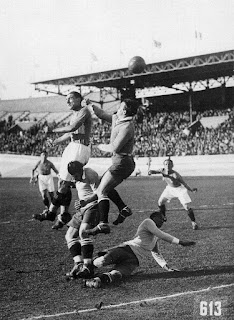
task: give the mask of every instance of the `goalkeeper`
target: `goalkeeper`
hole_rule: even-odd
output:
[[[91,279],[85,280],[85,287],[98,288],[105,284],[114,283],[131,274],[139,266],[141,259],[151,255],[160,266],[165,270],[171,272],[180,271],[169,267],[167,263],[159,251],[158,246],[158,242],[160,239],[173,244],[184,246],[191,246],[196,243],[192,241],[183,241],[169,234],[164,232],[159,229],[163,224],[165,220],[164,215],[160,212],[153,212],[150,216],[150,218],[145,219],[139,226],[134,239],[125,242],[116,247],[109,249],[105,252],[100,252],[98,257],[93,260],[93,266],[99,268],[108,265],[114,265],[111,271],[103,273]]]

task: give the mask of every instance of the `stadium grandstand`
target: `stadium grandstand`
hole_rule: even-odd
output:
[[[156,157],[170,155],[182,156],[189,155],[218,154],[229,154],[234,153],[233,120],[234,92],[234,50],[224,51],[220,52],[174,60],[148,64],[143,72],[139,74],[131,74],[127,68],[82,75],[33,83],[36,90],[52,94],[47,97],[0,101],[0,152],[33,155],[38,155],[41,151],[46,138],[47,130],[68,122],[71,115],[67,110],[65,95],[70,91],[74,89],[107,111],[115,111],[123,97],[135,97],[140,100],[141,106],[135,120],[137,139],[134,153],[141,157],[150,156]],[[100,143],[108,143],[110,136],[110,127],[96,120],[93,127],[92,152],[93,157],[100,157],[105,155],[95,146]],[[51,156],[60,156],[65,146],[58,146],[51,150]]]

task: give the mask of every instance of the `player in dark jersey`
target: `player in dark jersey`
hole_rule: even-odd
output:
[[[177,171],[173,170],[173,161],[169,158],[164,161],[164,168],[156,170],[150,170],[148,173],[149,175],[154,174],[162,174],[164,180],[167,184],[167,186],[161,195],[158,201],[158,205],[162,213],[165,215],[166,209],[166,205],[165,207],[166,202],[170,202],[171,199],[176,198],[180,201],[183,207],[187,212],[192,224],[192,228],[197,231],[198,226],[195,220],[194,210],[190,207],[191,199],[187,191],[197,192],[197,188],[192,188],[186,183],[182,177]]]
[[[34,183],[38,182],[39,191],[40,191],[43,201],[44,204],[47,209],[49,208],[50,201],[53,201],[55,188],[54,186],[54,182],[53,177],[51,171],[52,170],[58,175],[59,172],[52,162],[48,160],[48,154],[46,150],[43,150],[41,154],[40,159],[32,170],[31,176],[30,183]],[[49,198],[48,196],[49,193]]]

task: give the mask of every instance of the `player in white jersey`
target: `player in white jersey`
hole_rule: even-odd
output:
[[[159,251],[158,242],[160,239],[170,243],[185,246],[190,246],[196,243],[192,241],[183,241],[171,235],[160,230],[159,228],[163,225],[164,217],[161,212],[153,212],[150,216],[150,218],[145,219],[139,226],[134,239],[125,242],[104,252],[100,252],[98,257],[93,261],[93,265],[98,268],[109,265],[114,265],[111,271],[103,273],[91,279],[85,281],[85,286],[88,287],[98,288],[105,284],[113,283],[118,281],[125,277],[129,276],[141,263],[142,259],[148,259],[150,256],[154,258],[157,263],[165,270],[171,272],[179,270],[170,268],[160,252]]]
[[[78,92],[72,91],[67,96],[67,104],[69,108],[73,113],[71,120],[69,125],[55,129],[51,132],[58,133],[64,133],[62,136],[54,140],[51,144],[58,145],[69,139],[72,140],[65,149],[62,155],[60,166],[59,177],[60,177],[58,190],[48,211],[32,216],[36,219],[41,221],[46,220],[54,221],[56,216],[57,209],[61,206],[70,190],[71,180],[72,178],[68,171],[67,167],[69,162],[77,160],[78,161],[85,165],[89,160],[91,151],[90,146],[90,140],[92,121],[91,113],[88,107],[89,101],[84,99]],[[69,218],[70,217],[65,217],[64,222]]]
[[[51,171],[52,170],[58,175],[59,172],[52,162],[48,160],[48,154],[46,150],[43,150],[40,156],[40,159],[32,170],[31,176],[30,183],[34,183],[38,182],[39,191],[40,191],[43,202],[46,208],[48,208],[50,203],[49,198],[50,197],[51,202],[52,201],[54,197],[54,192],[55,190],[53,178]],[[36,176],[35,172],[37,172]],[[49,193],[49,197],[48,196]]]
[[[148,173],[149,175],[154,174],[162,174],[164,180],[167,184],[167,186],[161,195],[158,201],[158,205],[161,211],[165,216],[166,208],[165,203],[169,201],[174,198],[178,198],[186,212],[187,212],[192,224],[192,228],[197,231],[198,226],[195,221],[195,217],[193,209],[188,205],[191,203],[191,199],[188,193],[188,190],[192,192],[197,192],[197,188],[192,188],[187,184],[179,173],[173,170],[173,161],[169,158],[164,161],[164,168],[157,170],[150,170]]]
[[[92,235],[96,235],[98,232],[94,229],[98,224],[100,220],[100,214],[98,208],[98,203],[95,193],[100,182],[100,179],[96,171],[87,167],[83,167],[83,164],[77,161],[73,161],[68,164],[68,171],[73,177],[76,183],[76,187],[80,204],[79,211],[75,214],[67,225],[69,228],[65,236],[68,248],[74,261],[74,266],[71,272],[67,273],[67,279],[74,278],[85,278],[93,275],[93,266],[92,262],[93,248],[93,240],[89,237]],[[118,208],[120,212],[124,209],[130,210],[120,197],[117,191],[114,189],[107,195],[115,204]],[[89,201],[86,203],[87,198],[89,200],[92,195],[95,196],[92,202]]]

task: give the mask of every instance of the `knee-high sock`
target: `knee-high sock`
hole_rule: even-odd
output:
[[[118,208],[120,212],[124,207],[126,207],[126,205],[121,198],[118,192],[114,189],[113,189],[108,193],[108,197]]]
[[[91,264],[92,261],[93,251],[94,248],[92,239],[88,238],[81,240],[81,251],[84,263],[85,264]]]
[[[108,217],[110,205],[109,200],[108,198],[103,198],[98,202],[98,206],[100,214],[100,222],[107,223],[108,223]]]
[[[77,239],[71,239],[73,240],[69,241],[67,245],[72,257],[73,257],[74,262],[79,262],[83,261],[81,253],[81,245],[79,240]]]

